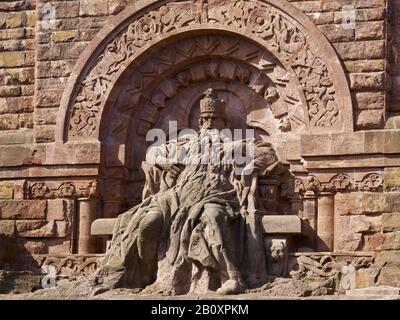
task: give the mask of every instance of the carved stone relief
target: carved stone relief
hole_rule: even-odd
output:
[[[68,181],[64,182],[50,182],[52,181],[45,182],[39,181],[37,182],[28,182],[26,190],[27,198],[34,199],[43,199],[66,198],[70,198],[74,199],[79,198],[99,198],[101,191],[101,187],[98,181],[78,181],[72,182]]]
[[[332,176],[328,182],[321,183],[317,177],[313,176],[309,176],[305,178],[296,178],[295,183],[295,192],[299,193],[303,193],[306,191],[312,191],[316,193],[325,191],[330,192],[347,192],[358,191],[377,192],[383,190],[383,173],[373,172],[365,175],[358,181],[348,175],[343,173],[337,174]]]
[[[247,35],[262,44],[284,65],[286,70],[293,70],[301,86],[301,97],[306,107],[308,117],[307,121],[311,127],[333,127],[340,122],[338,99],[331,72],[329,71],[326,63],[310,41],[305,30],[292,19],[276,8],[265,2],[257,1],[223,1],[217,4],[204,4],[208,9],[200,12],[191,2],[181,1],[167,4],[137,17],[117,36],[108,43],[106,47],[96,60],[96,64],[83,76],[76,96],[71,99],[72,109],[69,124],[69,137],[92,137],[98,128],[101,114],[107,97],[119,76],[136,57],[147,49],[153,41],[193,28],[206,29],[218,29],[231,31]],[[274,93],[268,92],[267,99],[273,99]],[[282,128],[288,128],[287,121],[283,121]]]

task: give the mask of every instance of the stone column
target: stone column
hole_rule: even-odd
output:
[[[91,225],[97,216],[97,199],[86,198],[86,199],[78,199],[79,207],[79,214],[78,245],[78,254],[90,254],[96,252],[96,238],[90,235],[90,231]]]
[[[334,243],[334,195],[328,192],[324,192],[319,195],[318,200],[318,208],[317,231],[318,236],[317,241],[317,251],[325,251],[329,252],[333,251]]]
[[[303,219],[309,222],[309,223],[311,230],[309,230],[308,235],[310,238],[310,244],[315,250],[316,244],[316,240],[315,242],[316,237],[317,227],[317,212],[316,195],[314,191],[306,191],[304,195],[303,206],[304,204],[303,213]]]

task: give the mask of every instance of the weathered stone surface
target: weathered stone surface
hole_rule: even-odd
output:
[[[0,270],[0,294],[16,294],[29,293],[34,291],[41,287],[41,281],[42,275],[35,274],[34,272],[20,271],[10,271]]]
[[[56,237],[63,238],[69,235],[70,230],[69,227],[69,223],[66,221],[55,221],[55,225],[56,231],[55,230]]]
[[[400,189],[400,167],[395,167],[397,168],[386,168],[385,170],[384,183],[384,189],[387,191],[399,191]]]
[[[377,285],[382,285],[398,287],[400,286],[400,266],[386,266],[381,269],[377,282]]]
[[[52,3],[52,7],[54,11],[55,17],[56,19],[63,18],[71,18],[78,17],[79,15],[79,1],[68,1],[64,2],[56,2]],[[44,6],[46,5],[45,3],[41,3],[37,5],[38,9],[38,18],[39,20],[43,20],[48,19],[48,12]]]
[[[56,119],[58,110],[54,108],[43,108],[35,110],[34,119],[36,124],[41,125],[46,125],[50,124],[52,125],[56,124]]]
[[[375,286],[375,282],[379,273],[380,269],[377,267],[372,267],[368,268],[361,268],[356,271],[356,288],[366,288]]]
[[[335,197],[335,212],[340,215],[365,214],[377,214],[385,212],[386,208],[385,197],[383,194],[378,193],[374,193],[354,192],[356,193],[344,194],[337,194]]]
[[[33,99],[30,97],[10,97],[6,98],[0,98],[0,113],[19,113],[32,112],[33,110]]]
[[[336,239],[335,240],[335,251],[342,251],[346,252],[350,251],[351,252],[358,251],[361,249],[362,241],[362,235],[359,233],[351,233],[349,234],[340,234],[340,238]]]
[[[108,12],[107,2],[98,0],[81,0],[80,3],[80,16],[98,16],[107,14]]]
[[[358,92],[353,96],[354,98],[355,107],[359,109],[384,109],[385,103],[385,94],[382,92]]]
[[[3,235],[9,237],[13,237],[15,234],[15,221],[11,220],[0,220],[0,235]]]
[[[350,74],[350,85],[352,89],[359,90],[375,90],[384,89],[384,85],[385,75],[383,72],[376,72],[374,73],[356,73]]]
[[[383,252],[378,252],[376,256],[376,264],[382,265],[386,265],[385,264],[392,267],[400,267],[400,256],[398,251],[381,251]]]
[[[45,219],[46,213],[47,204],[45,200],[0,200],[0,218],[5,219]]]
[[[54,126],[37,126],[35,132],[35,139],[37,143],[46,143],[55,141],[55,139]]]
[[[396,231],[398,232],[386,233],[385,236],[386,238],[384,244],[383,242],[382,249],[385,250],[400,250],[400,231]]]
[[[384,114],[383,110],[361,110],[357,115],[356,125],[358,129],[365,130],[382,128],[384,124]]]
[[[19,86],[6,86],[8,87],[4,87],[0,88],[0,97],[15,96],[17,96],[21,94],[21,87]]]
[[[13,197],[13,188],[12,186],[4,185],[0,185],[0,199],[12,199]]]
[[[26,21],[26,14],[25,16],[24,12],[16,12],[14,13],[9,13],[11,14],[7,15],[6,22],[6,27],[9,28],[17,28],[23,26],[24,22],[25,19]]]
[[[375,296],[373,297],[382,296],[400,296],[400,289],[398,288],[386,286],[383,286],[379,287],[374,287],[358,289],[350,290],[346,291],[346,295],[351,296]]]
[[[5,167],[8,166],[17,166],[25,164],[29,161],[32,155],[31,152],[31,146],[24,145],[24,146],[20,145],[22,146],[1,146],[0,149],[0,165]]]
[[[47,244],[43,241],[39,241],[22,239],[19,242],[19,246],[22,248],[23,252],[27,252],[31,254],[47,254],[48,252]]]
[[[56,225],[54,221],[38,220],[16,220],[16,232],[19,237],[30,238],[47,238],[56,236]]]
[[[23,52],[1,52],[0,55],[0,67],[4,67],[8,68],[13,67],[20,67],[24,65],[25,61],[25,53]]]
[[[363,233],[377,231],[380,229],[381,221],[381,216],[372,216],[359,215],[355,216],[351,216],[350,218],[349,227],[352,232],[359,233]]]
[[[70,253],[71,253],[71,243],[70,241],[66,241],[61,239],[56,239],[58,240],[51,240],[49,243],[48,247],[48,251],[50,255],[64,255]]]
[[[53,42],[68,42],[77,39],[78,35],[78,31],[59,31],[52,33],[52,34],[51,38]]]
[[[399,153],[400,151],[400,146],[398,142],[399,141],[400,131],[397,130],[397,131],[390,130],[385,132],[385,138],[384,151],[388,153]]]
[[[400,213],[386,213],[382,214],[382,230],[385,232],[400,231]]]
[[[343,42],[350,41],[354,40],[355,33],[355,29],[344,29],[342,25],[340,24],[337,25],[333,24],[328,24],[330,25],[326,25],[320,26],[320,28],[331,42]]]
[[[74,201],[72,200],[60,199],[55,199],[51,200],[48,200],[47,219],[48,220],[57,220],[62,221],[66,219],[71,219],[74,211]]]
[[[380,40],[376,40],[372,41],[363,41],[353,42],[339,43],[335,43],[334,46],[343,60],[354,60],[377,59],[382,59],[384,56],[384,48],[385,42]]]
[[[383,39],[384,37],[384,24],[383,20],[378,22],[371,22],[357,23],[357,26],[355,30],[355,39],[358,40],[374,40]]]
[[[398,192],[391,192],[393,193],[389,193],[385,194],[385,212],[389,212],[387,213],[394,212],[400,212],[400,196],[399,198],[400,193]]]
[[[45,90],[41,91],[37,91],[37,105],[41,107],[49,107],[58,106],[60,102],[62,94],[62,90]]]

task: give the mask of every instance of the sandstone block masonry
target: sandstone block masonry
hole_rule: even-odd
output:
[[[249,101],[250,93],[258,95],[256,110],[260,105],[270,109],[266,116],[232,108],[231,114],[240,114],[252,127],[270,131],[268,136],[280,141],[275,147],[288,164],[293,177],[292,194],[283,201],[265,200],[274,210],[297,215],[309,224],[318,236],[318,225],[324,228],[319,234],[333,239],[332,252],[372,252],[376,254],[377,269],[359,271],[359,287],[373,283],[400,285],[400,218],[400,92],[400,0],[353,0],[259,1],[274,6],[283,3],[286,9],[282,14],[288,24],[282,34],[278,52],[264,48],[268,26],[262,24],[266,15],[248,17],[252,27],[237,46],[222,28],[218,40],[221,45],[203,43],[215,28],[211,18],[203,31],[196,31],[196,25],[180,39],[170,38],[151,44],[151,48],[124,70],[123,76],[115,84],[110,80],[119,70],[120,62],[126,60],[127,52],[117,37],[118,32],[127,32],[123,21],[141,19],[132,32],[138,46],[150,45],[151,34],[177,17],[176,12],[167,12],[155,23],[135,11],[146,2],[159,6],[155,1],[115,0],[20,0],[0,2],[0,234],[16,243],[21,256],[34,254],[55,255],[102,253],[105,248],[105,240],[90,237],[90,224],[97,218],[113,218],[124,209],[140,201],[144,178],[139,166],[144,157],[140,148],[146,143],[140,134],[164,120],[189,117],[187,107],[201,91],[214,84],[237,105],[243,96]],[[88,107],[87,100],[96,101],[94,114],[99,114],[103,86],[112,85],[109,101],[102,111],[101,129],[111,127],[94,138],[70,139],[56,136],[70,114],[64,114],[62,96],[72,86],[78,90],[86,71],[94,68],[102,60],[96,74],[102,77],[85,78],[85,99],[76,101],[83,109]],[[334,94],[348,91],[351,98],[339,104],[350,111],[340,113],[339,122],[347,123],[344,128],[330,130],[327,124],[311,128],[302,110],[301,101],[305,102],[316,122],[323,118],[318,114],[321,104],[335,116]],[[292,27],[296,23],[309,40],[323,34],[324,43],[310,43],[310,51],[296,61],[285,62],[284,53],[297,48],[298,35]],[[207,18],[197,12],[207,12],[212,16],[214,1],[208,1],[208,11],[195,0],[185,16],[195,15],[198,25]],[[240,27],[240,3],[232,0],[228,27]],[[318,216],[327,218],[326,204],[333,203],[334,227],[330,226],[330,217],[318,224]],[[329,72],[343,77],[329,78],[321,61],[330,66]],[[214,46],[220,50],[217,55],[203,53]],[[279,90],[294,94],[281,99]],[[323,56],[327,49],[333,49],[334,56]],[[252,32],[258,35],[250,41],[244,39]],[[269,182],[265,182],[264,190],[274,191]],[[253,78],[254,70],[266,77]],[[341,83],[330,83],[331,79],[343,79]],[[263,53],[264,60],[258,59],[258,50]],[[257,50],[248,43],[257,42]],[[295,88],[304,87],[300,95]],[[110,49],[105,52],[99,43]],[[233,49],[223,51],[220,47]]]

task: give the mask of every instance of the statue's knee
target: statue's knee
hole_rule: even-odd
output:
[[[149,211],[145,217],[144,217],[140,223],[139,228],[139,232],[142,237],[147,238],[153,238],[156,236],[160,235],[162,229],[163,223],[163,216],[162,212],[154,211]]]

